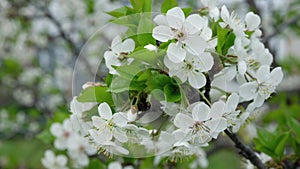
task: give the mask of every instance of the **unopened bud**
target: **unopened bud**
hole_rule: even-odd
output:
[[[137,106],[131,106],[131,109],[127,111],[127,116],[128,122],[132,122],[136,120],[137,118],[138,112],[137,114],[138,110]]]

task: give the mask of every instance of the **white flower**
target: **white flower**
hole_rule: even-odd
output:
[[[219,18],[220,13],[219,8],[215,5],[217,5],[217,0],[201,0],[202,4],[206,7],[207,7],[209,11],[209,15],[212,19],[213,17],[216,22]]]
[[[239,97],[236,93],[232,93],[228,98],[226,102],[220,101],[216,102],[212,105],[211,110],[213,112],[219,116],[221,116],[225,118],[227,122],[227,127],[235,126],[238,122],[238,116],[240,112],[241,111],[236,110],[237,106],[239,102]],[[216,134],[218,134],[217,132]]]
[[[92,119],[93,124],[97,129],[99,131],[98,133],[100,136],[100,140],[96,140],[101,143],[101,142],[110,141],[113,137],[119,141],[122,142],[126,142],[128,139],[125,133],[121,128],[125,126],[127,123],[126,115],[122,115],[121,113],[116,113],[112,115],[112,111],[107,103],[101,103],[98,107],[98,112],[100,116],[93,116]]]
[[[235,125],[232,126],[232,132],[237,133],[242,125],[243,125],[248,118],[250,114],[249,112],[243,112],[238,118],[238,119],[235,124]]]
[[[219,23],[222,28],[226,28],[224,27],[229,26],[233,31],[236,36],[242,38],[242,39],[244,43],[248,43],[250,41],[246,38],[246,34],[244,33],[245,27],[245,25],[243,21],[239,18],[236,17],[238,16],[234,13],[229,14],[229,12],[226,6],[224,5],[221,9],[221,17],[223,20],[224,21]]]
[[[206,84],[206,78],[204,74],[201,72],[206,72],[210,70],[212,68],[213,64],[213,58],[210,54],[205,52],[200,56],[194,56],[190,54],[189,53],[183,61],[183,62],[178,63],[174,63],[167,57],[165,57],[164,61],[165,65],[169,68],[169,74],[171,77],[174,76],[178,77],[183,83],[187,81],[187,79],[191,86],[197,89],[198,89],[202,87]]]
[[[245,101],[248,101],[254,99],[253,103],[250,104],[254,106],[253,108],[258,107],[259,107],[263,104],[264,100],[269,98],[271,94],[276,91],[275,90],[276,86],[280,83],[283,77],[283,73],[280,67],[278,67],[274,69],[270,72],[270,67],[267,65],[262,65],[257,71],[256,76],[256,80],[243,84],[239,89],[240,96],[244,98]]]
[[[56,139],[54,143],[54,145],[57,149],[61,150],[66,149],[71,139],[74,135],[74,133],[71,122],[69,119],[65,119],[62,125],[58,123],[53,123],[50,128],[50,132],[56,137]]]
[[[245,18],[247,29],[251,31],[257,29],[258,29],[259,25],[260,25],[261,21],[260,17],[252,12],[248,12],[250,13],[247,13]]]
[[[186,114],[182,114],[182,113],[177,114],[174,120],[174,125],[180,129],[191,135],[191,138],[193,142],[201,144],[206,143],[211,140],[211,137],[216,138],[218,134],[219,133],[226,129],[227,125],[226,119],[222,117],[219,112],[214,112],[210,110],[209,106],[202,102],[197,102],[190,106],[191,107],[192,105],[192,117]],[[188,135],[185,137],[189,137]]]
[[[97,151],[97,149],[90,144],[89,143],[87,139],[78,135],[72,139],[68,146],[68,155],[75,161],[77,166],[84,167],[88,165],[89,164],[89,160],[88,155],[94,155]]]
[[[54,152],[50,150],[46,150],[44,158],[41,159],[41,161],[44,167],[48,169],[65,169],[69,168],[67,166],[66,168],[67,160],[66,156],[62,155],[55,156]]]
[[[108,68],[110,73],[113,74],[118,74],[117,71],[111,66],[119,66],[123,65],[127,63],[131,63],[133,61],[132,58],[126,58],[127,55],[134,50],[135,46],[135,44],[133,40],[131,39],[127,39],[123,42],[122,43],[122,39],[118,36],[114,38],[111,45],[111,50],[105,52],[104,55],[105,60],[107,68]]]
[[[237,37],[235,40],[234,46],[229,49],[228,53],[229,53],[238,57],[238,70],[239,74],[244,75],[247,71],[252,72],[254,71],[252,70],[257,70],[260,66],[265,65],[271,65],[273,58],[268,49],[265,48],[263,43],[261,43],[258,39],[254,38],[251,41],[250,45],[250,49],[246,49],[247,44],[243,43],[241,38]]]
[[[159,15],[154,18],[154,22],[158,24],[153,30],[152,36],[157,40],[162,42],[166,42],[169,40],[175,39],[178,41],[175,43],[170,43],[167,50],[167,55],[169,59],[173,62],[177,63],[181,62],[185,59],[186,55],[186,49],[191,53],[195,54],[199,54],[203,52],[207,46],[207,42],[200,36],[198,35],[201,30],[205,27],[207,27],[208,22],[207,18],[204,18],[197,14],[193,14],[189,16],[185,19],[183,11],[179,7],[175,7],[169,10],[168,9],[166,16],[162,15]]]
[[[109,153],[126,154],[124,155],[129,154],[129,151],[121,146],[116,142],[112,142],[112,141],[107,139],[103,139],[103,132],[97,131],[99,130],[91,129],[89,131],[90,137],[94,142],[98,149],[102,151],[105,150],[104,154],[105,153]]]

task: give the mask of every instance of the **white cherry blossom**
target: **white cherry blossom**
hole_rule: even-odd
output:
[[[78,135],[72,139],[68,146],[68,154],[72,159],[72,160],[76,162],[76,166],[80,167],[84,167],[88,165],[89,163],[89,159],[88,155],[93,155],[97,153],[97,149],[93,146],[91,145],[87,139]]]
[[[92,119],[93,124],[96,128],[97,129],[100,136],[98,141],[101,143],[101,142],[110,141],[113,137],[119,141],[122,142],[126,142],[128,139],[125,133],[121,128],[125,126],[127,124],[127,120],[126,115],[120,113],[116,113],[112,114],[112,112],[108,104],[106,103],[102,103],[98,106],[98,110],[99,116],[93,116]]]
[[[65,155],[61,155],[55,156],[54,152],[51,150],[46,150],[44,156],[45,157],[41,159],[41,161],[44,167],[48,169],[68,169],[68,167],[66,167],[67,161],[67,157]]]
[[[162,15],[159,15],[154,18],[154,22],[158,24],[153,30],[152,36],[157,40],[162,42],[166,42],[173,39],[176,39],[177,43],[170,43],[168,47],[167,52],[168,59],[175,63],[181,62],[185,59],[187,51],[194,54],[199,54],[203,52],[208,45],[206,41],[199,35],[200,31],[205,27],[207,27],[208,22],[207,18],[202,17],[197,14],[192,14],[186,18],[181,8],[175,7],[169,10],[168,9],[166,16]]]
[[[67,148],[67,146],[72,139],[73,136],[74,138],[74,133],[71,122],[69,119],[65,119],[62,125],[58,123],[53,123],[50,128],[50,130],[51,134],[55,136],[56,138],[54,145],[57,149],[62,150]]]
[[[275,92],[275,90],[276,86],[280,83],[283,77],[283,73],[280,67],[278,67],[274,69],[270,72],[270,67],[267,65],[262,65],[257,71],[256,76],[256,80],[244,84],[240,86],[239,91],[240,96],[244,98],[245,101],[254,100],[251,104],[253,108],[252,111],[255,107],[259,107],[263,104],[264,100],[269,98],[271,94]]]
[[[197,102],[190,106],[193,106],[192,111],[192,118],[190,115],[181,113],[177,114],[174,120],[174,125],[189,134],[185,137],[191,137],[192,141],[193,142],[197,143],[202,144],[209,142],[212,138],[217,138],[218,134],[227,128],[227,124],[226,119],[222,117],[219,112],[213,112],[205,103],[201,102]]]
[[[164,61],[165,65],[169,68],[169,74],[171,77],[174,76],[178,77],[183,83],[187,81],[188,79],[189,84],[193,87],[197,89],[201,88],[202,87],[206,84],[206,78],[203,72],[207,72],[212,68],[213,64],[213,57],[208,53],[204,52],[201,56],[194,56],[188,53],[186,57],[183,61],[184,62],[176,63],[172,62],[168,57],[165,57]]]
[[[111,50],[105,52],[104,55],[106,65],[109,70],[110,73],[113,74],[118,74],[117,71],[111,66],[120,66],[128,63],[129,64],[134,60],[131,58],[126,58],[128,54],[132,52],[134,50],[135,46],[135,42],[131,39],[127,39],[122,42],[122,40],[120,36],[118,36],[114,38],[111,44]]]
[[[261,21],[260,17],[252,12],[250,12],[246,14],[245,19],[246,25],[248,30],[252,31],[253,30],[257,29],[261,23]]]
[[[216,22],[219,18],[220,12],[218,7],[217,6],[217,1],[219,0],[201,0],[201,2],[204,6],[208,8],[209,14],[209,16],[215,20]]]

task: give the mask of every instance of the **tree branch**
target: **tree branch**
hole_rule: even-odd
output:
[[[267,168],[262,162],[251,148],[243,144],[239,138],[233,133],[228,130],[225,130],[225,132],[229,137],[235,144],[235,147],[239,149],[240,150],[242,155],[246,158],[251,161],[251,163],[257,167],[259,169],[267,169]]]

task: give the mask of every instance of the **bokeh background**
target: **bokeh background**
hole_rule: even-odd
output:
[[[0,168],[11,169],[43,168],[40,161],[43,156],[45,150],[53,147],[50,137],[47,133],[50,125],[54,122],[62,122],[69,114],[69,103],[74,95],[78,95],[81,86],[84,82],[95,78],[95,74],[101,76],[107,69],[98,69],[99,59],[114,37],[122,29],[113,25],[108,25],[109,17],[106,12],[125,5],[129,5],[129,1],[124,0],[0,0]],[[292,113],[299,121],[300,107],[299,103],[300,89],[300,0],[220,0],[220,4],[226,4],[228,8],[242,15],[250,10],[260,15],[262,19],[263,41],[275,57],[273,66],[277,65],[282,66],[285,73],[285,77],[278,90],[268,104],[264,105],[258,118],[242,130],[239,134],[245,142],[251,143],[251,141],[256,135],[257,126],[272,130],[278,123],[278,118],[287,113]],[[227,164],[231,164],[231,168],[240,168],[242,159],[237,154],[229,140],[222,137],[207,150],[207,155],[210,163],[209,168],[224,168]],[[200,0],[180,0],[181,7],[192,7],[195,11],[201,7]],[[154,0],[155,10],[159,11],[162,0]],[[144,168],[152,168],[151,159],[144,163]],[[80,53],[85,43],[88,42],[87,52]],[[77,79],[73,82],[73,73],[75,69]]]

